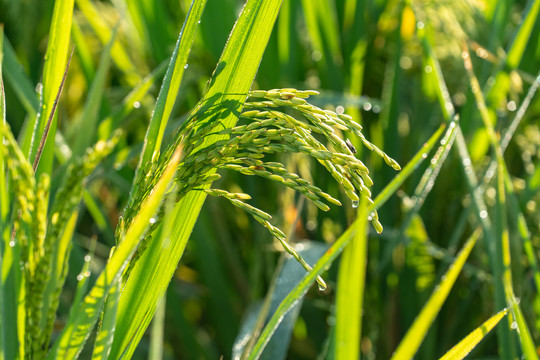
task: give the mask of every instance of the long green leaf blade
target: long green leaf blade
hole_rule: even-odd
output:
[[[156,103],[147,131],[133,184],[137,184],[140,177],[144,175],[143,170],[145,164],[152,160],[156,160],[159,154],[165,129],[169,120],[179,89],[198,24],[200,21],[204,8],[206,4],[206,0],[198,0],[192,2],[191,8],[187,15],[168,66]],[[130,199],[134,198],[136,189],[134,186],[130,194]]]
[[[149,243],[148,248],[137,262],[127,282],[120,300],[117,331],[111,354],[112,358],[131,354],[151,320],[157,300],[165,291],[183,252],[206,196],[203,192],[191,191],[178,203],[173,211],[175,225],[169,234],[163,234],[164,239],[154,239]],[[233,30],[212,78],[200,108],[195,110],[194,114],[201,114],[211,106],[216,106],[214,116],[218,117],[226,127],[232,126],[237,120],[237,115],[244,101],[257,71],[281,4],[281,0],[250,0],[246,4]],[[161,247],[161,243],[167,239],[167,248]],[[216,137],[209,137],[207,141],[217,141]],[[145,297],[139,300],[142,288]],[[132,305],[143,300],[140,307]]]
[[[442,356],[439,360],[459,360],[465,358],[469,354],[471,350],[475,348],[478,343],[489,333],[494,326],[498,324],[501,319],[508,313],[508,309],[504,309],[487,320],[479,327],[473,331],[457,344],[449,350],[446,354]]]
[[[451,266],[447,273],[443,276],[442,280],[436,288],[418,316],[399,345],[395,353],[393,354],[392,359],[412,359],[416,352],[435,318],[440,310],[469,255],[477,240],[480,235],[480,231],[476,231],[467,242],[455,261]]]
[[[158,183],[153,190],[152,194],[147,197],[140,211],[127,231],[123,240],[116,249],[105,268],[99,276],[95,284],[79,306],[75,307],[76,311],[70,319],[48,355],[48,359],[75,359],[82,349],[91,329],[95,324],[105,301],[106,296],[117,282],[139,242],[140,238],[148,227],[152,218],[160,205],[179,162],[181,153],[181,147],[175,153],[169,165]]]
[[[58,0],[55,4],[47,49],[43,74],[43,105],[37,118],[35,126],[30,126],[26,129],[33,132],[29,159],[33,162],[37,153],[40,140],[44,133],[45,128],[50,115],[53,110],[53,105],[61,84],[67,62],[71,30],[74,0]],[[56,132],[56,115],[52,121],[40,164],[36,173],[39,175],[42,172],[50,174],[52,170],[52,164],[54,153],[54,140]]]
[[[359,225],[353,239],[344,249],[339,269],[335,314],[336,318],[335,337],[335,359],[339,360],[354,359],[358,359],[360,355],[361,322],[363,310],[363,299],[365,286],[365,282],[367,259],[367,221],[361,221],[363,219],[367,219],[366,205],[362,205],[359,209],[357,216],[360,221]]]

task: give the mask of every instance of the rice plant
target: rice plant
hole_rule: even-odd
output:
[[[0,2],[0,253],[0,359],[232,358],[237,359],[385,359],[538,358],[540,272],[538,268],[538,103],[536,92],[540,83],[538,40],[540,2],[453,2],[330,0],[128,1],[59,0],[55,2]]]

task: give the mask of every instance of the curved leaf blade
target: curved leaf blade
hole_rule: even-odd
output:
[[[459,360],[465,358],[476,346],[508,312],[508,310],[504,309],[487,320],[479,327],[473,331],[457,344],[449,350],[446,354],[442,356],[439,360]]]

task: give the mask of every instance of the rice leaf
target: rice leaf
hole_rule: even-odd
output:
[[[107,297],[98,327],[96,338],[93,349],[92,360],[107,360],[110,352],[114,336],[116,324],[117,307],[121,289],[121,281],[118,280],[112,285]],[[114,252],[115,248],[110,251]]]
[[[26,130],[32,133],[32,137],[30,152],[28,158],[34,160],[38,152],[38,147],[41,139],[44,134],[50,116],[53,111],[55,100],[62,83],[66,69],[68,55],[74,0],[60,0],[55,3],[52,21],[51,24],[43,73],[43,104],[35,123],[35,124],[30,123]],[[57,124],[56,116],[54,116],[50,125],[50,129],[48,133],[37,172],[38,176],[42,172],[50,174],[52,170],[52,165],[54,154],[54,140],[56,132]]]
[[[124,353],[128,355],[132,353],[152,317],[157,300],[165,291],[181,256],[206,196],[204,192],[192,191],[179,201],[173,210],[175,227],[167,234],[163,234],[162,239],[154,239],[148,243],[148,248],[137,261],[127,282],[119,304],[117,333],[111,354],[114,357]],[[248,0],[233,30],[214,73],[200,107],[195,110],[193,114],[202,114],[211,106],[217,107],[209,120],[219,118],[226,128],[234,125],[249,88],[253,81],[269,37],[281,3],[281,0]],[[206,138],[207,144],[217,141],[220,137],[213,136]],[[161,243],[166,240],[167,248],[161,248]],[[141,290],[145,296],[141,297]],[[133,305],[140,302],[140,306]]]
[[[10,84],[27,113],[29,118],[35,120],[39,107],[39,100],[36,95],[35,88],[22,67],[17,58],[14,50],[8,39],[4,39],[3,46],[4,61],[3,66],[5,70],[4,74],[6,81]],[[23,151],[27,152],[29,148],[29,142],[26,147],[21,145]]]
[[[476,231],[469,239],[456,259],[435,289],[431,296],[400,343],[397,349],[391,359],[412,359],[430,327],[441,308],[457,278],[468,256],[480,235],[480,231]]]
[[[117,283],[130,258],[136,249],[141,237],[147,229],[153,216],[159,207],[173,177],[181,155],[181,147],[175,153],[163,175],[153,190],[152,194],[147,197],[143,206],[126,232],[123,240],[115,250],[104,269],[97,279],[95,284],[80,304],[73,306],[74,311],[48,355],[48,359],[60,358],[65,359],[72,359],[76,358],[84,346],[85,342],[97,320],[105,302],[106,296]]]
[[[483,324],[473,331],[441,357],[439,360],[459,360],[465,358],[488,333],[490,332],[492,328],[496,326],[503,317],[507,315],[509,309],[504,309],[491,317],[483,323]]]
[[[336,322],[334,333],[334,359],[358,359],[360,356],[360,345],[362,321],[367,260],[367,248],[368,242],[366,222],[361,220],[350,243],[344,248],[339,267],[335,312]],[[357,219],[367,219],[366,205],[361,205],[357,214]]]
[[[0,200],[0,258],[4,260],[4,249],[9,242],[10,236],[8,218],[10,203],[9,189],[7,179],[7,166],[4,153],[4,137],[2,133],[0,136],[0,194],[3,194]],[[6,358],[6,352],[14,354],[14,349],[9,349],[14,347],[17,342],[16,335],[17,331],[4,320],[0,324],[0,358]],[[6,121],[5,112],[5,98],[3,77],[4,41],[4,30],[3,25],[0,25],[0,121],[3,125]],[[7,294],[5,288],[5,283],[3,274],[5,270],[2,265],[0,268],[0,314],[2,319],[6,319],[6,312],[14,310],[10,307],[9,300],[5,298]]]

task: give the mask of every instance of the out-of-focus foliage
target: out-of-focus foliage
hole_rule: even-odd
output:
[[[347,112],[363,128],[361,134],[404,168],[400,174],[387,166],[377,151],[370,152],[351,128],[336,126],[335,135],[347,140],[371,175],[373,205],[360,203],[360,210],[373,209],[384,229],[381,235],[369,226],[359,226],[350,193],[315,159],[296,153],[273,153],[264,158],[271,166],[256,162],[246,164],[244,173],[223,165],[213,189],[203,208],[157,314],[165,315],[144,336],[132,356],[137,359],[161,352],[164,358],[213,359],[262,353],[261,358],[331,359],[343,354],[358,354],[365,359],[389,359],[403,339],[420,336],[416,358],[438,359],[457,343],[463,357],[472,345],[473,356],[487,358],[534,358],[540,338],[540,274],[537,263],[540,245],[540,104],[536,90],[540,83],[540,1],[458,1],[283,0],[251,89],[312,89],[321,93],[308,101],[338,117]],[[49,180],[51,204],[65,179],[77,177],[69,168],[85,168],[71,159],[101,139],[95,153],[101,155],[94,171],[75,195],[83,199],[80,207],[63,215],[69,225],[56,237],[71,253],[68,272],[54,281],[66,281],[52,330],[54,339],[69,321],[71,304],[96,283],[119,237],[114,231],[128,204],[140,154],[170,57],[192,1],[108,0],[75,0],[71,27],[63,31],[75,49],[55,119],[56,134],[46,155],[50,157],[50,178],[35,181],[23,158],[28,156],[41,97],[55,98],[57,87],[43,91],[47,68],[43,66],[52,38],[53,8],[57,2],[0,0],[0,22],[3,26],[2,78],[5,98],[0,109],[24,153],[17,153],[14,138],[0,153],[0,170],[11,174],[0,181],[0,233],[2,237],[3,295],[13,291],[7,278],[10,261],[29,254],[13,254],[9,246],[13,222],[18,233],[32,233],[31,221],[44,225],[43,219],[9,213],[5,193],[25,190],[27,195],[13,200],[22,209],[27,202],[47,210],[44,185]],[[169,100],[170,119],[163,130],[163,151],[178,139],[176,130],[198,116],[193,111],[224,72],[234,69],[230,86],[251,83],[235,65],[219,61],[245,1],[237,0],[208,1],[197,26],[177,96]],[[269,225],[279,227],[293,247],[319,272],[329,287],[323,292],[300,281],[305,273],[298,263],[282,265],[283,246],[258,222],[267,218],[248,206],[233,207],[225,198],[245,201],[250,194],[249,205],[272,216]],[[330,203],[330,210],[303,197],[314,188],[299,193],[284,185],[288,175],[275,182],[265,171],[275,169],[315,185]],[[26,335],[5,332],[15,327],[15,314],[4,311],[17,306],[2,299],[2,355],[21,353],[12,342]],[[330,268],[319,267],[303,241],[316,242],[317,249],[331,248],[325,255],[317,255]],[[292,307],[265,350],[264,343],[273,330],[266,327]],[[163,228],[151,236],[158,237],[176,227],[172,216],[164,211]],[[453,284],[444,277],[451,263],[464,267]],[[468,257],[458,250],[471,247],[470,237],[479,237]],[[350,295],[361,302],[361,311],[343,299]],[[234,100],[248,97],[246,93],[219,94]],[[424,325],[421,331],[406,335],[418,321]],[[330,152],[348,151],[336,142]],[[327,137],[314,133],[317,140],[327,146]],[[55,77],[64,71],[64,64],[56,64]],[[113,293],[106,304],[116,312]],[[91,349],[82,349],[81,358],[91,357]],[[344,258],[334,258],[345,245]],[[217,120],[234,117],[225,111]],[[288,299],[280,286],[293,291]],[[278,101],[289,101],[288,95],[278,95]],[[238,135],[219,128],[220,135]],[[349,313],[361,318],[347,322]],[[171,209],[175,202],[169,199],[165,209]],[[283,113],[295,114],[289,106]]]

